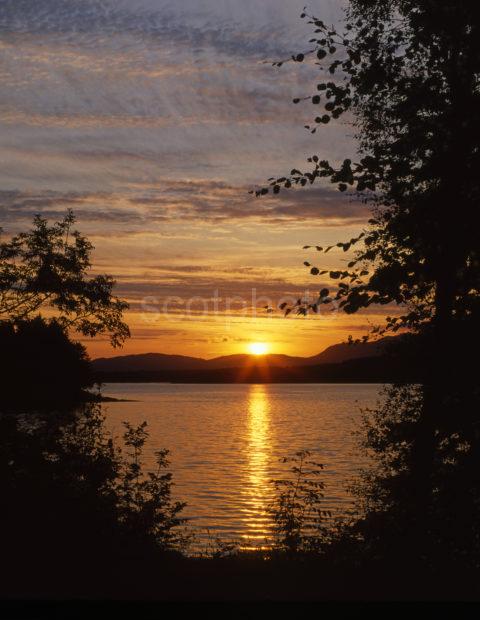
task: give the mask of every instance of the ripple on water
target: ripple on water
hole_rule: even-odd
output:
[[[184,514],[189,517],[201,540],[209,535],[263,542],[271,527],[268,509],[274,498],[273,479],[286,477],[288,466],[279,461],[301,450],[310,450],[314,459],[324,464],[325,509],[341,515],[351,506],[352,499],[346,488],[361,467],[367,463],[366,457],[358,451],[352,433],[359,426],[362,408],[375,405],[382,386],[369,384],[247,385],[205,385],[129,384],[105,384],[104,394],[111,397],[129,399],[136,402],[112,402],[104,405],[108,426],[117,436],[122,434],[122,420],[137,424],[146,419],[150,435],[145,452],[145,466],[154,468],[154,452],[162,447],[170,450],[170,460],[175,483],[174,496],[188,504]]]

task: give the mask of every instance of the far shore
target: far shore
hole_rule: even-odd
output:
[[[240,384],[269,384],[273,385],[292,384],[389,384],[395,382],[392,380],[386,380],[382,378],[361,379],[355,378],[347,378],[337,379],[327,378],[323,379],[285,380],[262,380],[258,379],[244,380],[197,380],[193,379],[165,380],[153,378],[135,377],[111,377],[102,379],[102,384],[109,383],[114,383],[118,384],[125,383],[140,383],[175,384],[189,385],[194,384],[216,385],[227,384],[233,385]],[[131,400],[106,397],[100,397],[98,401],[136,402]]]

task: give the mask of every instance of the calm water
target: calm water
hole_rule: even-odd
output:
[[[268,508],[272,497],[272,479],[286,476],[286,466],[279,460],[300,450],[310,450],[325,467],[325,508],[341,514],[352,501],[346,488],[361,466],[366,464],[365,457],[358,450],[352,433],[359,427],[361,408],[375,405],[382,386],[353,384],[217,385],[127,384],[105,384],[104,395],[138,401],[103,404],[108,426],[117,437],[122,433],[122,421],[127,420],[136,424],[146,420],[150,434],[145,456],[146,467],[154,466],[154,450],[168,448],[175,483],[174,492],[176,498],[189,503],[185,513],[201,540],[207,536],[243,539],[251,544],[263,541],[269,527]]]

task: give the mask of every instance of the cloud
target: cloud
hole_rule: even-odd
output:
[[[57,35],[87,39],[92,36],[109,35],[135,35],[147,39],[149,44],[171,42],[199,52],[207,48],[229,55],[252,55],[283,54],[295,51],[294,44],[303,40],[299,37],[307,30],[298,18],[302,7],[301,2],[280,3],[276,0],[244,0],[240,3],[229,0],[221,3],[214,1],[182,0],[178,2],[134,0],[79,0],[74,3],[69,0],[2,0],[2,9],[0,15],[0,29],[6,33],[21,35]],[[330,17],[339,15],[339,3],[332,0],[324,3],[320,10],[324,15]]]
[[[249,194],[249,186],[233,186],[223,182],[206,180],[186,181],[164,180],[159,187],[138,188],[126,194],[64,192],[32,192],[6,191],[0,192],[0,212],[6,221],[24,221],[39,213],[48,218],[57,218],[68,208],[72,208],[80,222],[117,223],[143,225],[147,223],[164,223],[168,221],[230,223],[237,221],[257,220],[269,224],[285,223],[297,225],[302,222],[312,222],[316,224],[330,225],[360,224],[365,223],[368,212],[364,204],[349,198],[332,188],[320,186],[282,192],[276,196],[256,198]]]

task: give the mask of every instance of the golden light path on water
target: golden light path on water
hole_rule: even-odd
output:
[[[174,498],[188,503],[182,515],[188,519],[188,527],[195,535],[193,552],[202,551],[215,540],[240,543],[243,548],[263,546],[272,526],[269,509],[275,497],[275,488],[271,480],[283,480],[290,476],[289,465],[282,460],[301,450],[309,450],[325,467],[322,478],[326,486],[324,508],[339,517],[351,508],[352,497],[346,489],[361,466],[369,461],[367,455],[358,452],[352,433],[360,428],[361,407],[373,407],[381,391],[381,385],[339,384],[185,384],[124,383],[104,385],[104,395],[123,400],[103,404],[107,428],[114,438],[120,439],[124,429],[122,422],[128,421],[135,426],[147,420],[149,435],[142,460],[147,470],[155,470],[155,450],[168,448],[174,485],[172,491]]]
[[[246,523],[247,529],[242,538],[260,543],[268,534],[270,520],[268,514],[268,505],[271,500],[268,492],[270,481],[268,467],[271,457],[270,453],[271,441],[270,404],[266,385],[251,385],[248,397],[248,455],[249,501],[250,506],[248,510],[249,515]]]

